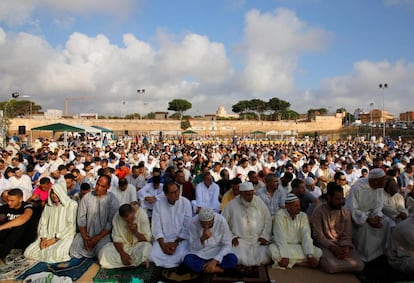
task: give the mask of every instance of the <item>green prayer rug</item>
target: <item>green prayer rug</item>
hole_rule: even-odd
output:
[[[156,267],[152,262],[148,269],[142,266],[127,268],[108,269],[100,268],[98,272],[93,279],[93,282],[120,282],[122,283],[127,282],[127,283],[131,282],[133,278],[138,278],[142,280],[146,283],[150,283],[157,282],[158,278],[160,274],[160,269]]]

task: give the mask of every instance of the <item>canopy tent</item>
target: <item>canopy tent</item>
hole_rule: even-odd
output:
[[[84,132],[92,133],[94,134],[103,132],[101,130],[91,126],[83,125],[75,125],[75,127],[76,127],[84,129]]]
[[[31,128],[31,144],[33,141],[33,131],[52,131],[54,135],[57,132],[64,132],[64,141],[66,146],[67,144],[67,132],[82,132],[86,131],[82,128],[77,127],[61,123],[57,123],[53,124],[48,125]]]
[[[31,131],[43,131],[62,132],[84,132],[84,129],[82,128],[77,127],[61,123],[57,123],[53,124],[50,124],[48,125],[31,128]]]
[[[191,130],[187,130],[183,132],[182,131],[182,135],[195,135],[199,133],[196,132]]]
[[[281,132],[275,130],[271,130],[271,131],[266,132],[266,136],[272,136],[281,135]]]
[[[101,132],[106,133],[113,133],[113,131],[109,129],[102,127],[93,125],[92,127],[100,130]]]
[[[253,135],[264,135],[267,133],[262,131],[257,130],[250,133]]]

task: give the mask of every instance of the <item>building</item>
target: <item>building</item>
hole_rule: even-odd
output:
[[[154,113],[155,115],[155,119],[160,120],[167,120],[168,118],[169,112],[156,112]]]
[[[410,112],[400,113],[399,116],[399,120],[402,121],[414,121],[414,111],[408,111]]]
[[[394,121],[394,116],[389,113],[390,112],[379,110],[381,109],[374,109],[367,113],[360,113],[359,116],[359,120],[361,120],[361,123],[366,124],[370,123],[372,120],[372,123],[376,123],[389,122]]]
[[[219,106],[215,116],[217,117],[224,118],[233,118],[238,119],[239,117],[239,115],[237,114],[228,114],[225,108],[223,107],[225,106]]]

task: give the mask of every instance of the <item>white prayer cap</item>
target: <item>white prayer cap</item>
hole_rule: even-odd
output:
[[[380,178],[385,177],[385,171],[380,168],[375,168],[371,170],[370,171],[368,177],[370,179],[376,179]]]
[[[314,179],[311,177],[307,177],[305,180],[305,184],[308,185],[312,185],[314,183]]]
[[[59,170],[58,169],[59,164],[56,162],[51,165],[53,166],[50,166],[49,172],[51,173]]]
[[[414,185],[414,181],[413,180],[409,180],[408,183],[408,185],[412,185],[410,186]]]
[[[288,193],[288,194],[286,198],[285,203],[291,203],[297,200],[299,200],[297,196],[296,195],[292,193]]]
[[[254,190],[253,184],[250,182],[244,182],[240,184],[239,190],[240,192],[245,191],[250,191]]]
[[[205,222],[210,221],[214,219],[214,211],[210,208],[201,208],[198,215],[199,215],[199,220]]]

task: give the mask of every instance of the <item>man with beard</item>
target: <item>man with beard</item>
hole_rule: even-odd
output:
[[[328,273],[349,272],[363,271],[364,265],[358,252],[353,248],[352,241],[352,226],[351,213],[347,208],[343,207],[344,201],[344,194],[343,189],[338,183],[330,182],[327,188],[327,202],[317,207],[314,211],[310,219],[312,227],[312,234],[316,245],[322,249],[323,255],[320,261],[321,268]]]
[[[223,215],[228,223],[233,236],[232,243],[234,251],[241,265],[248,266],[255,266],[269,263],[270,259],[268,255],[268,246],[271,235],[272,222],[269,210],[262,200],[255,195],[253,184],[249,182],[245,182],[240,185],[240,195],[234,199],[224,208]]]
[[[314,246],[311,236],[311,232],[308,217],[305,213],[301,211],[300,201],[296,195],[290,192],[285,199],[286,209],[281,209],[276,213],[273,228],[273,239],[274,243],[269,245],[269,250],[274,261],[273,267],[278,268],[292,268],[295,264],[307,266],[314,268],[318,267],[320,257],[322,256],[322,252],[319,248]]]
[[[374,168],[369,173],[368,178],[362,178],[355,182],[346,201],[346,205],[351,212],[353,223],[354,221],[353,234],[353,242],[361,255],[363,261],[368,262],[373,260],[385,253],[391,226],[391,222],[389,218],[384,216],[383,212],[384,200],[383,190],[385,179],[385,172],[380,168]]]

